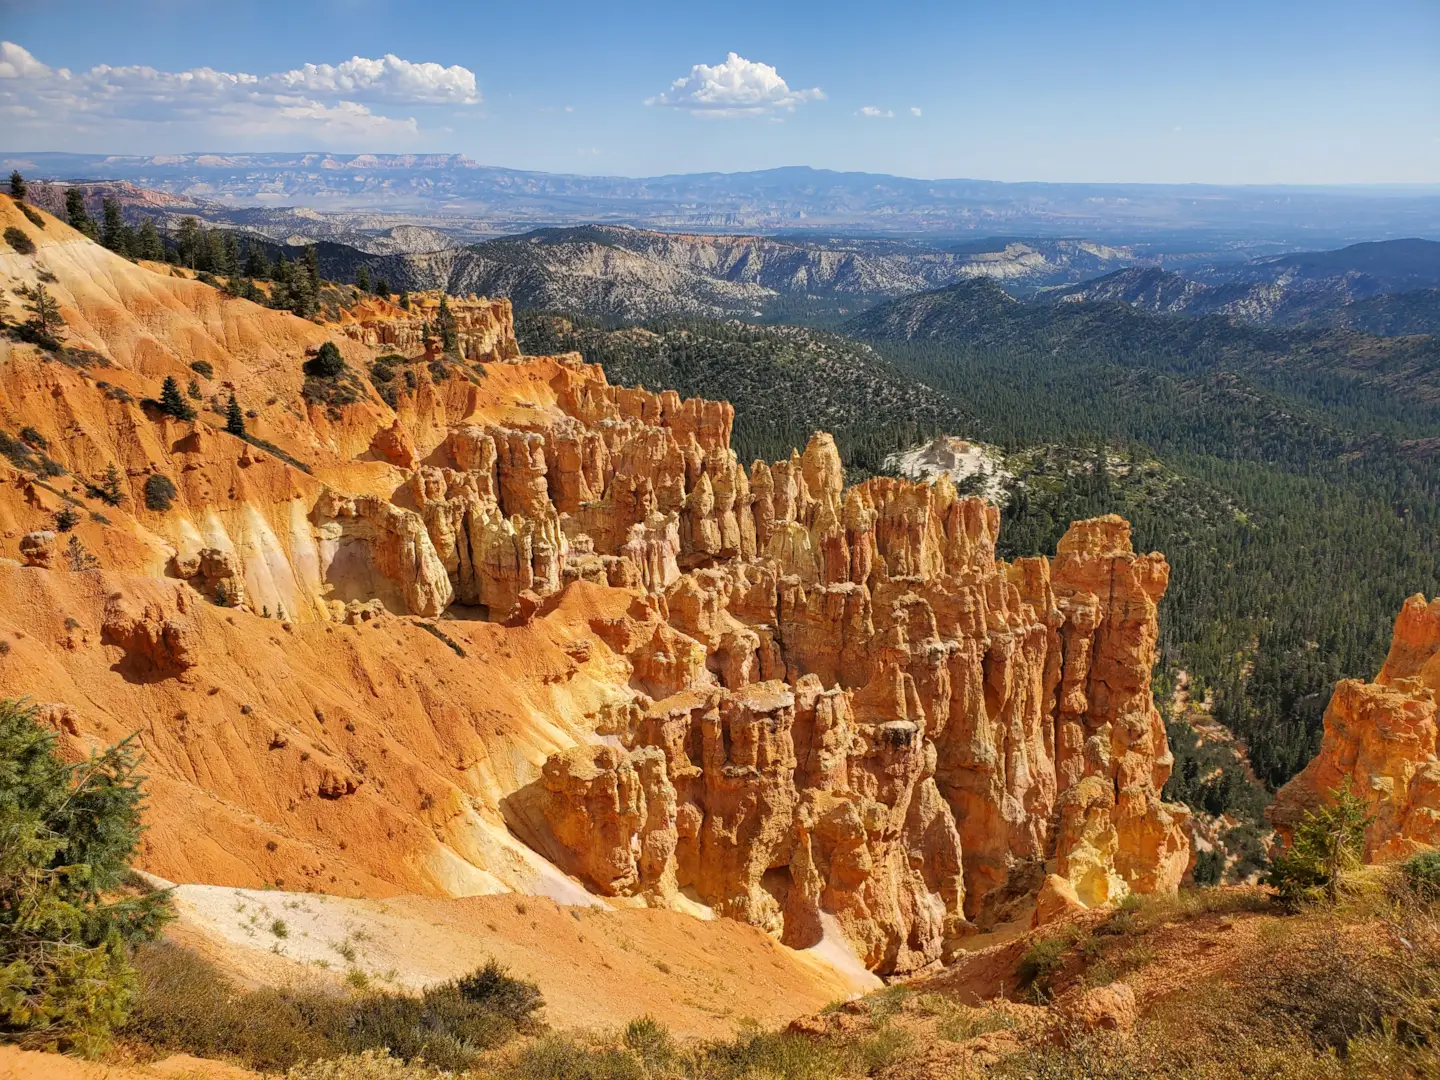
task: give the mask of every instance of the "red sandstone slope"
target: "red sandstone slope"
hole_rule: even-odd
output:
[[[1186,812],[1158,798],[1171,761],[1148,683],[1167,568],[1161,555],[1135,555],[1119,518],[1077,524],[1054,559],[996,560],[997,513],[952,489],[880,478],[847,490],[832,439],[820,434],[787,461],[744,467],[729,448],[730,406],[614,387],[577,357],[518,359],[506,303],[457,300],[463,360],[421,351],[417,313],[367,301],[326,327],[225,297],[210,287],[114,257],[52,219],[39,231],[0,204],[40,245],[34,257],[0,252],[0,286],[29,288],[49,277],[66,321],[67,357],[0,340],[0,424],[12,449],[0,471],[0,641],[0,692],[42,700],[72,752],[138,730],[154,778],[145,866],[172,880],[299,887],[369,896],[411,891],[456,895],[513,888],[576,896],[582,885],[624,904],[712,908],[808,946],[834,926],[875,970],[909,971],[947,955],[965,933],[1016,911],[1053,869],[1089,904],[1176,886],[1190,858]],[[302,359],[331,338],[360,377],[379,353],[397,354],[391,406],[361,377],[352,403],[312,404],[303,397]],[[188,382],[191,359],[206,359],[200,406],[237,394],[269,450],[224,434],[217,411],[179,422],[143,406],[166,374]],[[73,534],[100,564],[93,570],[52,529],[68,500],[82,511]],[[112,463],[123,472],[118,507],[85,494]],[[146,508],[143,487],[157,473],[179,491],[169,509]]]

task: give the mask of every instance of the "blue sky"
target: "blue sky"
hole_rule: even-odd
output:
[[[1034,0],[802,4],[392,3],[381,0],[46,2],[0,1],[0,122],[2,149],[150,153],[210,150],[456,151],[490,164],[555,171],[638,175],[798,164],[919,176],[1013,180],[1262,183],[1440,183],[1440,0],[1053,2]]]

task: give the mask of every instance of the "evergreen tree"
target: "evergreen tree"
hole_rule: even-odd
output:
[[[410,309],[411,304],[408,290],[401,290],[399,301],[399,306],[403,309],[407,311]]]
[[[15,701],[0,701],[0,870],[0,1040],[94,1053],[103,1048],[111,1031],[125,1021],[132,1000],[134,976],[127,954],[135,945],[154,938],[170,914],[169,894],[115,895],[126,877],[141,834],[142,782],[133,736],[85,761],[68,765],[57,756],[55,735],[39,722],[35,709]]]
[[[89,551],[77,535],[71,535],[66,551],[66,557],[70,570],[76,573],[97,569],[100,563]]]
[[[29,292],[26,307],[31,314],[31,322],[42,334],[49,335],[53,329],[57,329],[60,323],[59,306],[43,284],[38,284]]]
[[[226,230],[224,234],[222,255],[223,264],[218,268],[227,275],[234,275],[240,269],[240,256],[238,242],[234,232]]]
[[[306,245],[305,256],[305,265],[310,275],[311,280],[317,290],[322,280],[318,260],[318,247],[314,244]]]
[[[93,240],[98,238],[98,231],[94,221],[90,216],[86,208],[83,192],[77,188],[68,188],[66,192],[66,215],[68,223],[74,228]]]
[[[10,194],[17,200],[23,200],[26,196],[28,188],[27,184],[22,175],[18,170],[13,170],[10,176]]]
[[[356,276],[356,287],[362,292],[367,293],[371,292],[372,285],[368,268],[364,265],[361,265]]]
[[[163,382],[159,403],[159,408],[162,413],[181,420],[194,420],[195,412],[184,398],[176,381],[172,376],[166,376]]]
[[[205,257],[203,230],[195,217],[183,217],[180,223],[176,239],[177,252],[180,265],[195,269],[209,269],[201,264]]]
[[[126,498],[122,485],[122,477],[116,465],[112,462],[107,467],[105,475],[99,484],[90,486],[89,492],[92,496],[97,497],[110,506],[119,506]]]
[[[271,267],[262,249],[253,244],[248,246],[244,267],[244,272],[247,277],[259,280],[268,280],[271,275]]]
[[[1323,898],[1333,904],[1337,900],[1344,875],[1364,863],[1365,830],[1373,819],[1364,800],[1355,791],[1348,776],[1343,784],[1330,793],[1331,804],[1309,812],[1295,830],[1290,848],[1274,859],[1268,883],[1276,887],[1282,899],[1292,903]]]
[[[449,307],[446,296],[442,292],[438,312],[437,319],[442,351],[446,356],[458,352],[458,333],[456,321]]]
[[[232,435],[243,438],[246,433],[244,415],[235,395],[232,393],[227,404],[225,430]]]
[[[292,264],[289,296],[290,300],[289,307],[293,314],[301,318],[310,318],[314,315],[317,304],[317,279],[313,277],[307,264]]]
[[[101,243],[108,249],[122,255],[129,257],[135,254],[136,241],[133,232],[124,222],[120,206],[117,200],[107,196],[103,200],[103,225],[101,235]]]
[[[378,280],[375,289],[375,294],[388,300],[391,295],[391,290],[388,281],[383,278]]]
[[[136,241],[136,249],[135,253],[138,258],[153,261],[162,261],[165,256],[165,249],[153,219],[147,218],[142,222]]]

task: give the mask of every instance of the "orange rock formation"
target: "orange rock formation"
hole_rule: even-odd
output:
[[[1075,524],[1054,558],[996,559],[997,510],[938,485],[877,478],[847,490],[834,440],[820,433],[787,461],[744,467],[730,448],[731,406],[616,386],[577,357],[519,358],[506,301],[454,301],[466,358],[443,378],[420,362],[388,404],[369,386],[348,406],[306,403],[300,361],[330,338],[360,375],[376,353],[419,351],[417,316],[376,300],[359,303],[335,326],[310,323],[117,258],[50,218],[41,231],[0,198],[0,217],[36,239],[36,255],[0,252],[0,282],[29,289],[48,280],[67,324],[65,360],[0,339],[0,424],[11,450],[1,462],[0,622],[0,692],[42,700],[72,753],[138,729],[153,781],[145,866],[170,879],[251,886],[264,881],[370,896],[411,890],[456,895],[516,888],[577,897],[576,879],[615,902],[712,909],[808,946],[836,926],[874,970],[910,971],[940,959],[961,936],[1031,898],[1053,870],[1084,905],[1177,886],[1190,857],[1187,811],[1159,800],[1172,761],[1149,688],[1165,559],[1133,553],[1127,523],[1113,516]],[[176,422],[144,404],[167,375],[195,383],[199,420]],[[248,442],[224,433],[220,407],[233,391],[247,410]],[[169,508],[147,505],[145,482],[158,472],[178,489]],[[122,502],[102,506],[94,496],[110,464],[120,468]],[[52,534],[67,505],[82,510],[69,538]]]
[[[1348,781],[1367,803],[1374,818],[1366,833],[1366,858],[1375,862],[1403,858],[1423,847],[1440,847],[1440,760],[1437,756],[1437,700],[1440,696],[1440,597],[1428,603],[1421,593],[1407,599],[1396,621],[1392,644],[1383,666],[1373,683],[1351,679],[1338,682],[1324,717],[1324,734],[1320,751],[1304,770],[1281,789],[1267,814],[1285,841],[1307,812],[1322,804],[1336,788]]]

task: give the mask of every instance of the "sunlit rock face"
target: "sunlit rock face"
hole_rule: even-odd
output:
[[[1366,859],[1388,861],[1403,858],[1423,848],[1440,846],[1440,762],[1437,758],[1437,699],[1440,695],[1440,598],[1429,602],[1419,593],[1406,601],[1397,619],[1389,653],[1373,683],[1351,678],[1337,683],[1324,717],[1324,733],[1320,751],[1304,770],[1282,788],[1267,813],[1286,843],[1306,813],[1328,802],[1337,788],[1347,784],[1366,802],[1373,819],[1366,832]]]

